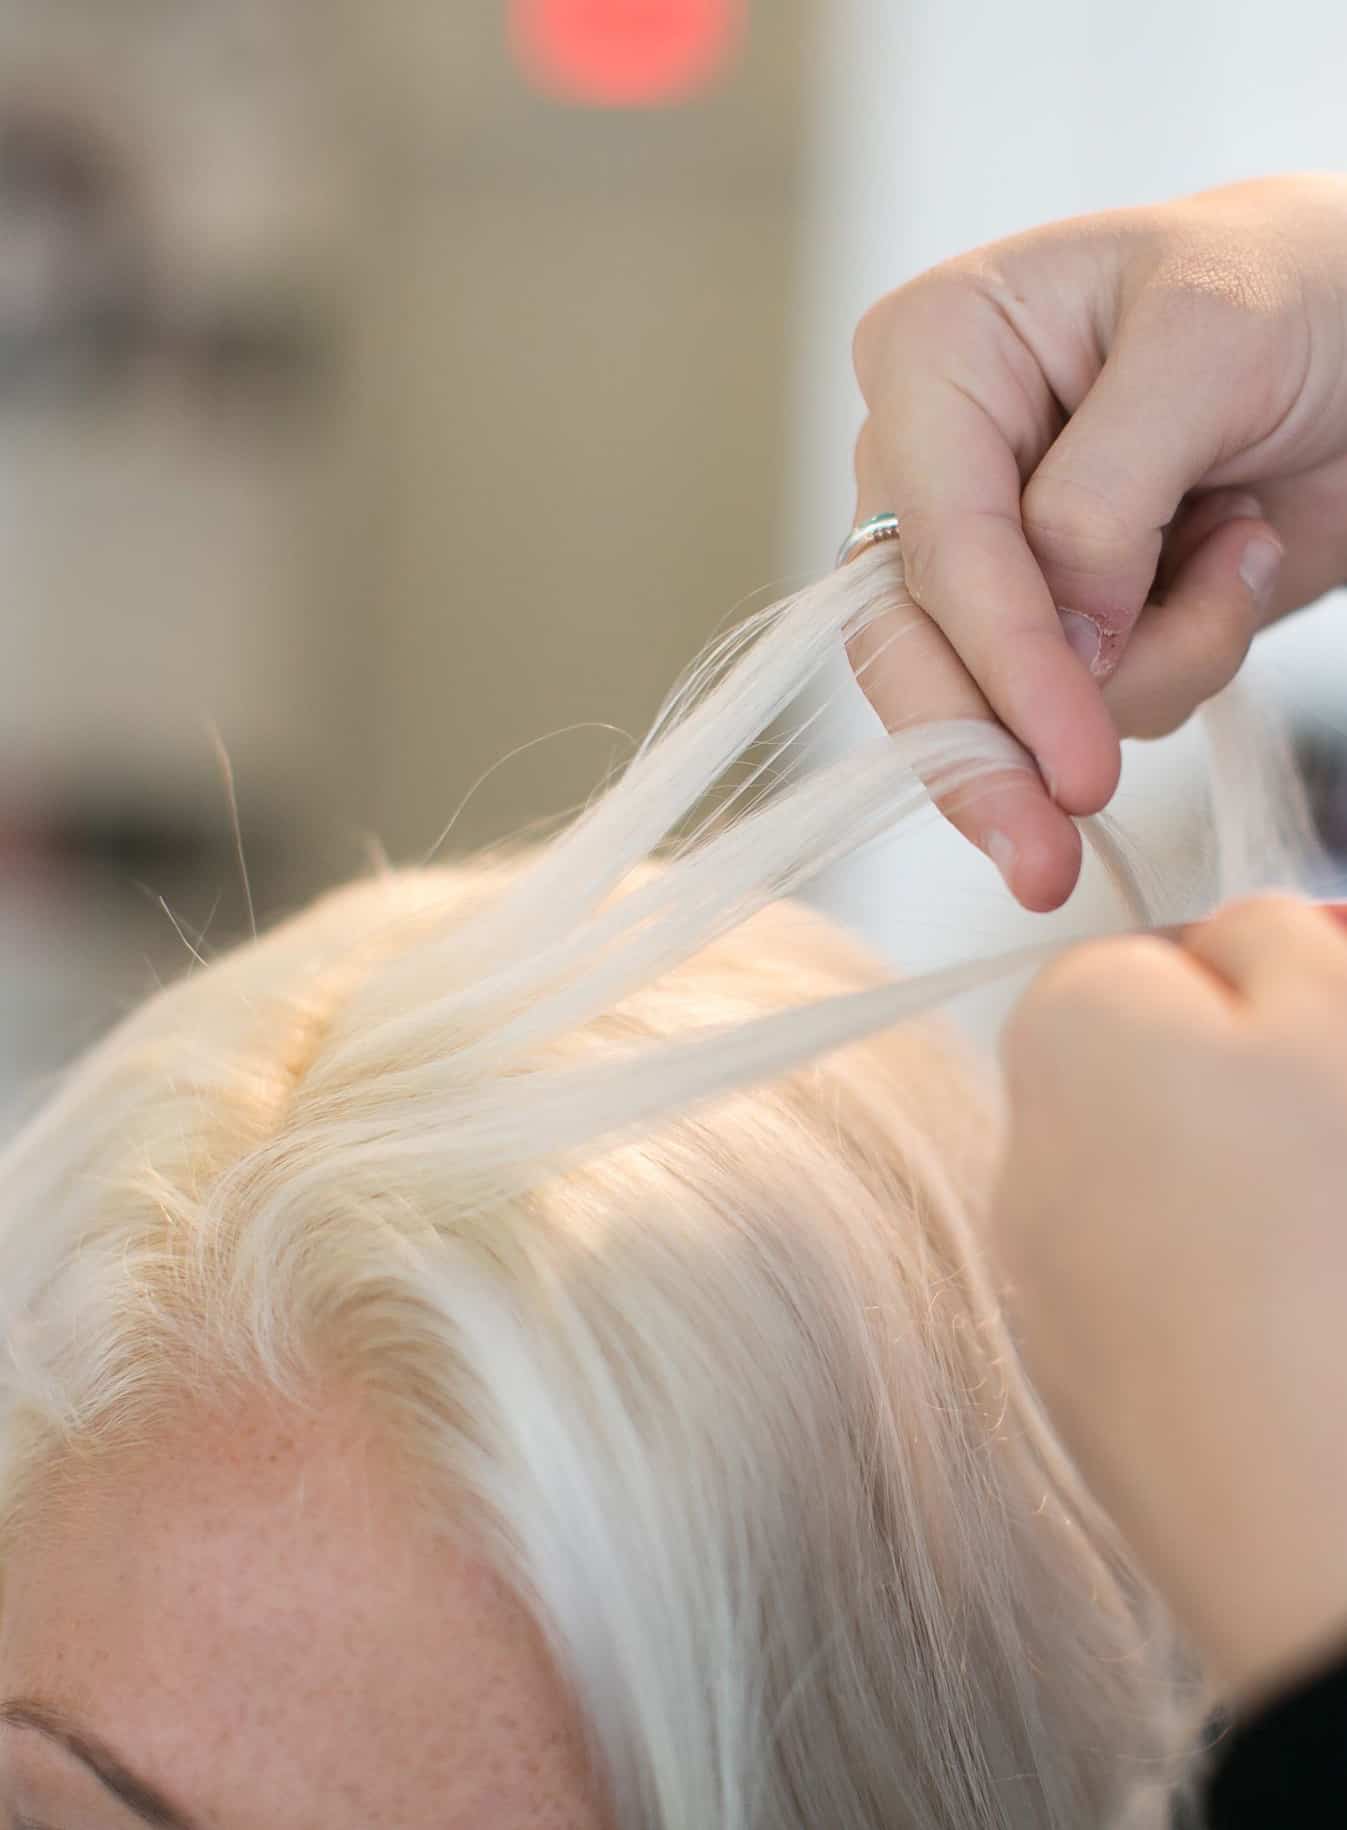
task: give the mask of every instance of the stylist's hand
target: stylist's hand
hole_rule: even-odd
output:
[[[1312,905],[1270,897],[1236,906],[1187,932],[1182,947],[1159,939],[1114,940],[1075,950],[1047,972],[1017,1011],[1006,1038],[1012,1133],[997,1209],[997,1241],[1028,1366],[1083,1472],[1236,1700],[1249,1702],[1347,1642],[1347,932]]]
[[[1012,890],[1032,909],[1058,905],[1078,873],[1079,841],[1064,813],[1093,813],[1112,795],[1119,767],[1118,735],[1158,735],[1174,728],[1236,673],[1256,628],[1347,578],[1347,177],[1267,179],[1167,205],[1084,218],[1003,241],[936,268],[875,305],[856,333],[855,364],[869,414],[857,447],[858,519],[891,509],[899,516],[908,587],[926,617],[861,676],[889,728],[914,719],[997,716],[1032,752],[1053,795],[1021,778],[948,814],[1001,864]],[[852,654],[859,665],[886,634],[881,623]]]

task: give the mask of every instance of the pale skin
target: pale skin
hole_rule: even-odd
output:
[[[91,1468],[7,1555],[0,1639],[0,1826],[20,1830],[343,1830],[609,1830],[586,1760],[577,1714],[526,1612],[479,1561],[419,1518],[391,1461],[352,1405],[334,1402],[306,1422],[261,1398],[227,1425],[190,1415],[150,1451],[114,1470]]]
[[[1030,909],[1055,908],[1074,886],[1081,850],[1070,816],[1101,809],[1117,784],[1120,736],[1165,734],[1235,675],[1257,630],[1347,579],[1347,177],[1328,175],[1266,179],[1171,203],[1051,225],[949,261],[881,300],[857,331],[855,365],[869,415],[857,444],[858,518],[896,511],[909,596],[904,639],[877,653],[893,621],[852,646],[865,690],[889,727],[938,717],[998,719],[1032,752],[1042,779],[1016,774],[945,813],[999,864],[1013,893]],[[1339,1305],[1347,1274],[1347,942],[1324,912],[1277,901],[1227,912],[1184,939],[1113,942],[1077,951],[1030,994],[1007,1038],[1012,1127],[996,1229],[1027,1356],[1068,1443],[1237,1703],[1244,1708],[1347,1646],[1347,1371]]]
[[[967,836],[996,859],[1015,895],[1030,909],[1055,908],[1074,886],[1081,850],[1070,816],[1099,811],[1118,782],[1119,736],[1167,733],[1234,676],[1257,629],[1347,579],[1347,176],[1264,179],[1164,205],[1084,217],[998,242],[931,270],[878,302],[857,330],[854,361],[869,415],[857,445],[858,517],[897,512],[914,627],[863,675],[864,686],[888,726],[938,718],[995,718],[1038,760],[1042,781],[1018,774],[946,813]],[[880,624],[852,656],[859,666],[887,632]]]
[[[1347,1655],[1347,1362],[1341,1312],[1347,1281],[1347,931],[1340,916],[1288,898],[1266,898],[1235,906],[1187,931],[1181,945],[1157,938],[1118,939],[1074,950],[1042,978],[1020,1007],[1005,1039],[1012,1128],[993,1232],[1029,1367],[1075,1457],[1238,1707],[1250,1708],[1317,1665]]]

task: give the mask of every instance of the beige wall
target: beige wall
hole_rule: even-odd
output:
[[[163,0],[0,0],[0,108],[52,114],[122,176],[153,280],[155,352],[107,389],[0,391],[0,551],[10,666],[0,684],[0,812],[17,831],[54,814],[78,831],[58,872],[0,859],[0,1131],[8,1099],[165,977],[245,931],[248,917],[211,725],[231,753],[252,887],[262,918],[362,864],[371,834],[397,859],[423,854],[473,782],[515,747],[586,719],[641,730],[707,632],[775,574],[805,81],[802,25],[815,0],[755,0],[748,60],[713,97],[667,113],[608,115],[567,110],[530,95],[507,61],[503,0],[247,0],[190,8]],[[315,388],[294,411],[245,387],[207,387],[182,357],[181,325],[248,300],[311,327]],[[497,771],[469,804],[454,841],[477,844],[583,799],[626,746],[592,731],[538,745]],[[9,218],[0,261],[0,357],[27,270]],[[142,862],[127,837],[140,822],[168,848]]]
[[[784,454],[787,349],[806,89],[803,0],[758,1],[745,60],[715,93],[690,106],[633,115],[568,109],[531,93],[508,59],[503,0],[243,0],[184,19],[171,0],[75,0],[47,25],[44,0],[0,0],[1,95],[87,123],[128,172],[169,310],[183,313],[239,293],[298,302],[330,357],[314,408],[292,423],[202,400],[167,366],[108,396],[0,402],[0,532],[14,663],[0,687],[0,762],[78,805],[105,792],[220,822],[225,812],[208,727],[215,722],[234,759],[246,827],[269,828],[308,877],[352,870],[368,831],[400,858],[427,848],[473,781],[512,749],[579,721],[602,720],[639,735],[675,675],[715,624],[774,577]],[[457,835],[473,844],[582,799],[623,746],[593,731],[545,743],[498,770],[471,801]]]
[[[475,778],[515,747],[582,720],[605,720],[638,735],[680,668],[741,597],[772,584],[784,448],[787,346],[802,134],[805,0],[776,0],[770,31],[760,9],[746,64],[714,98],[670,113],[628,116],[573,113],[528,96],[506,62],[496,8],[422,6],[379,10],[371,54],[389,110],[376,127],[362,380],[372,494],[363,511],[379,562],[375,576],[357,570],[355,589],[376,594],[368,767],[345,770],[351,820],[377,828],[398,857],[428,845]],[[622,742],[594,732],[555,738],[498,769],[473,797],[455,834],[474,843],[583,798]]]

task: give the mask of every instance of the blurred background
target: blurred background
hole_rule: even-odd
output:
[[[1347,14],[1327,0],[1172,0],[1084,6],[1074,0],[431,0],[0,0],[0,837],[0,1112],[155,984],[261,921],[385,854],[400,862],[490,839],[579,802],[640,734],[682,666],[726,618],[824,570],[851,514],[850,447],[861,415],[848,360],[853,322],[877,295],[946,254],[1056,215],[1149,199],[1260,171],[1343,163],[1340,80]],[[900,857],[879,850],[819,886],[819,897],[911,965],[1014,939],[1022,927],[983,862],[935,827]],[[1294,718],[1327,832],[1347,851],[1347,615],[1325,608],[1271,639],[1259,673]],[[1182,738],[1131,761],[1124,813],[1157,851],[1187,844],[1199,758]],[[845,743],[869,715],[840,678],[823,743]],[[1089,884],[1065,920],[1095,919]]]

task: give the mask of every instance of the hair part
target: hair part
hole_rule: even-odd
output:
[[[534,1612],[581,1703],[621,1822],[660,1827],[1063,1830],[1128,1821],[1157,1824],[1189,1751],[1196,1691],[1164,1620],[1054,1442],[1017,1365],[977,1241],[995,1135],[995,1100],[938,1025],[905,1023],[1028,955],[895,982],[821,920],[783,901],[821,869],[924,810],[930,790],[972,792],[1029,760],[1004,734],[979,724],[910,729],[812,771],[782,739],[712,821],[686,826],[728,767],[770,731],[841,642],[877,622],[898,641],[911,618],[893,553],[880,550],[736,630],[689,674],[621,779],[545,847],[357,885],[153,999],[92,1053],[1,1160],[0,1524],[17,1530],[58,1465],[151,1444],[170,1411],[264,1386],[303,1406],[339,1381],[357,1390],[405,1454],[413,1487],[455,1529],[469,1529]],[[1220,814],[1219,889],[1297,873],[1304,843],[1277,811],[1293,799],[1276,768],[1235,785],[1244,811]],[[1110,827],[1087,822],[1129,923],[1175,919]]]

